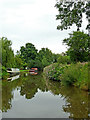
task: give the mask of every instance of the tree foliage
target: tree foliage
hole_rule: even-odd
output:
[[[64,64],[70,64],[71,62],[70,56],[64,56],[60,55],[57,61],[60,65],[61,63]]]
[[[0,45],[2,50],[0,51],[0,55],[2,55],[2,59],[0,59],[0,64],[1,62],[3,67],[4,66],[6,68],[12,68],[12,67],[16,68],[25,69],[27,67],[29,68],[36,67],[40,70],[42,70],[44,67],[49,65],[55,62],[57,62],[57,59],[59,55],[57,54],[53,54],[50,49],[46,48],[41,48],[41,49],[38,53],[38,51],[35,46],[31,43],[26,43],[24,48],[24,46],[21,46],[20,51],[16,51],[18,52],[14,55],[14,53],[11,46],[12,44],[11,40],[9,40],[5,37],[2,37],[0,40]]]
[[[89,57],[89,53],[90,49],[89,48],[90,44],[89,39],[90,41],[90,36],[87,36],[89,35],[84,33],[84,32],[76,31],[78,32],[73,32],[72,34],[68,34],[71,36],[68,38],[63,40],[63,43],[69,46],[69,48],[67,52],[68,56],[69,54],[72,61],[77,61],[75,62],[79,61],[83,62],[84,61],[88,61]]]
[[[56,20],[60,20],[60,22],[61,24],[57,26],[58,31],[59,30],[67,29],[69,28],[70,30],[70,28],[74,23],[77,27],[77,30],[79,30],[82,24],[83,13],[87,14],[86,15],[86,17],[88,21],[87,29],[90,29],[90,23],[89,25],[90,21],[90,3],[89,1],[79,0],[70,0],[72,1],[64,0],[57,0],[57,2],[55,6],[58,10],[59,12],[58,16],[57,14],[56,16]]]
[[[21,59],[20,55],[15,55],[15,56],[14,60],[15,59],[14,63],[15,61],[15,66],[13,67],[21,68],[25,67],[24,66],[23,60]],[[27,66],[26,64],[25,68]]]
[[[50,50],[47,48],[42,48],[39,52],[39,57],[42,62],[43,66],[46,67],[44,66],[48,65],[53,62],[53,56],[51,55],[53,55],[51,51],[52,50]]]
[[[1,59],[0,57],[0,62],[2,65],[2,69],[3,67],[8,68],[13,68],[11,67],[18,68],[22,68],[24,65],[23,59],[21,58],[19,50],[18,52],[15,56],[14,54],[14,51],[13,51],[11,46],[12,44],[11,40],[9,40],[5,37],[1,37],[3,38],[0,38],[0,44],[1,48],[0,55]]]
[[[26,62],[28,67],[30,68],[35,67],[39,68],[40,70],[44,68],[46,66],[52,63],[54,58],[53,53],[51,52],[52,51],[47,48],[41,48],[41,49],[38,53],[38,51],[33,44],[29,43],[27,43],[24,48],[24,46],[21,47],[20,52],[21,57],[24,61],[25,62]]]
[[[33,60],[36,58],[37,54],[37,50],[33,44],[31,43],[27,43],[24,48],[24,46],[21,47],[20,52],[21,52],[21,56],[25,62],[26,62],[32,59]]]
[[[12,43],[10,39],[9,41],[6,37],[2,37],[0,40],[1,44],[2,43],[1,47],[2,51],[2,61],[1,61],[3,66],[8,67],[13,67],[14,65],[14,53],[11,47]]]

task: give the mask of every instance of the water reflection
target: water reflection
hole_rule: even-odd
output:
[[[37,93],[37,90],[38,88],[44,92],[46,90],[46,86],[45,79],[44,80],[42,74],[40,74],[37,76],[33,76],[29,74],[28,75],[26,78],[26,74],[23,75],[25,76],[21,79],[25,79],[24,80],[22,83],[20,93],[22,95],[26,95],[24,96],[28,99],[32,99],[30,98],[34,97],[35,93]]]
[[[35,72],[28,72],[32,75],[37,75],[39,73]]]
[[[3,87],[2,92],[2,112],[7,112],[7,110],[11,108],[12,104],[11,106],[11,101],[13,97],[11,85],[9,87],[8,84],[7,82],[3,84],[5,85],[1,86]]]
[[[61,94],[62,96],[60,97],[64,97],[65,100],[66,98],[66,103],[63,107],[63,110],[68,113],[70,113],[69,119],[70,118],[88,118],[89,116],[89,112],[88,114],[89,110],[89,104],[88,106],[90,98],[88,96],[88,92],[83,91],[77,88],[71,87],[60,87],[60,86],[59,84],[55,82],[49,81],[48,83],[48,87],[51,91],[52,89],[53,94],[57,94],[57,95]]]
[[[10,108],[11,110],[12,104],[11,105],[13,97],[14,93],[14,90],[17,88],[19,88],[17,87],[22,85],[22,81],[19,77],[17,80],[17,76],[15,80],[14,78],[14,81],[7,82],[9,81],[7,80],[2,81],[2,112],[7,112]]]
[[[8,78],[7,79],[8,81],[12,81],[17,79],[21,76],[19,74]]]
[[[2,116],[2,110],[1,112],[2,106],[2,81],[0,79],[0,120],[1,120]]]
[[[8,114],[8,110],[11,109],[11,111],[15,103],[15,94],[19,94],[18,97],[18,99],[21,99],[23,101],[24,99],[31,100],[33,99],[31,98],[36,98],[36,94],[38,94],[37,96],[37,100],[38,102],[40,100],[43,95],[47,95],[47,104],[49,104],[49,106],[55,97],[57,99],[57,95],[58,97],[58,101],[62,101],[62,106],[59,102],[58,102],[51,104],[55,107],[56,106],[61,109],[61,107],[64,113],[64,117],[68,115],[69,118],[88,118],[89,114],[89,106],[88,106],[90,98],[88,97],[88,93],[81,90],[77,88],[72,87],[61,87],[60,83],[58,82],[51,81],[47,80],[44,79],[42,73],[39,74],[34,76],[29,74],[30,73],[22,73],[17,79],[9,82],[7,81],[3,81],[2,84],[2,110],[5,114],[6,111]],[[50,96],[52,99],[49,102]],[[54,97],[51,97],[51,94],[54,96]],[[40,104],[40,101],[39,103],[37,102],[37,104]],[[42,93],[41,95],[40,97],[40,93]],[[23,96],[22,99],[21,98],[21,96]],[[64,104],[63,102],[64,100],[65,102]],[[49,112],[51,112],[47,110],[49,109],[46,110]],[[30,104],[29,102],[28,106]],[[55,112],[58,113],[58,111]],[[63,112],[61,111],[60,111],[61,113]],[[44,94],[47,93],[49,94]],[[44,103],[44,98],[43,101]],[[44,113],[45,115],[45,110]],[[40,109],[39,107],[38,109]],[[41,91],[38,91],[39,90]],[[45,98],[46,100],[46,97]],[[18,102],[19,104],[19,101]],[[52,108],[53,110],[53,107]]]

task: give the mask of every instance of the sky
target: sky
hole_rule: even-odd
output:
[[[62,30],[64,31],[57,30],[57,25],[61,24],[59,23],[61,22],[56,20],[56,15],[58,14],[58,10],[54,7],[56,3],[56,0],[0,0],[0,37],[7,37],[9,41],[10,39],[12,42],[12,48],[14,51],[15,54],[18,49],[19,51],[21,46],[25,46],[26,43],[30,43],[34,44],[37,49],[39,50],[44,47],[44,48],[48,47],[53,53],[61,53],[66,51],[68,47],[62,44],[63,39],[67,38],[69,37],[68,33],[72,33],[71,32],[76,30],[76,27],[73,25],[71,29],[67,30]],[[84,30],[85,29],[87,22],[84,15],[83,24],[82,30]]]

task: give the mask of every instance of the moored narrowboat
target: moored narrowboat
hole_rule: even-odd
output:
[[[34,75],[38,74],[38,69],[36,68],[32,68],[29,70],[30,74]]]
[[[7,72],[11,74],[18,73],[21,71],[17,68],[7,68]]]

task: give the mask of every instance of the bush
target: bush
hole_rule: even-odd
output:
[[[77,86],[81,86],[79,87],[86,90],[90,89],[88,88],[89,86],[88,85],[89,81],[89,77],[88,74],[89,76],[88,71],[89,73],[88,68],[88,64],[85,64],[82,68],[81,70],[80,68],[80,73],[81,73],[79,77],[77,82],[74,84]]]
[[[58,66],[58,63],[57,66],[53,69],[48,72],[48,78],[53,80],[60,81],[61,79],[62,73],[63,75],[64,70],[67,66],[68,65],[65,66],[61,64]]]
[[[52,80],[61,81],[61,84],[64,85],[73,85],[77,87],[80,87],[81,89],[88,90],[90,89],[89,87],[90,85],[89,76],[89,72],[88,67],[90,70],[90,63],[86,64],[88,63],[77,63],[75,64],[66,65],[62,64],[55,64],[54,67],[49,67],[48,74],[47,73],[47,78],[51,79]]]
[[[3,65],[2,68],[2,72],[6,72],[6,69]]]
[[[83,66],[79,63],[77,64],[72,64],[69,66],[67,66],[69,67],[65,69],[63,74],[62,75],[62,79],[61,83],[64,85],[72,85],[76,82],[78,81],[79,77],[81,74],[80,70],[82,67]]]
[[[57,61],[58,61],[59,64],[70,64],[71,63],[70,56],[64,56],[60,55]]]
[[[90,85],[89,81],[88,70],[88,64],[84,64],[79,63],[75,64],[71,64],[68,68],[65,69],[63,74],[62,75],[62,80],[61,81],[62,85],[73,85],[77,87],[81,87],[79,88],[86,90],[90,89],[88,86],[88,82]]]
[[[7,74],[7,71],[5,67],[3,65],[1,69],[3,70],[1,72],[0,79],[3,78],[1,79],[6,79],[9,74],[8,72]]]

